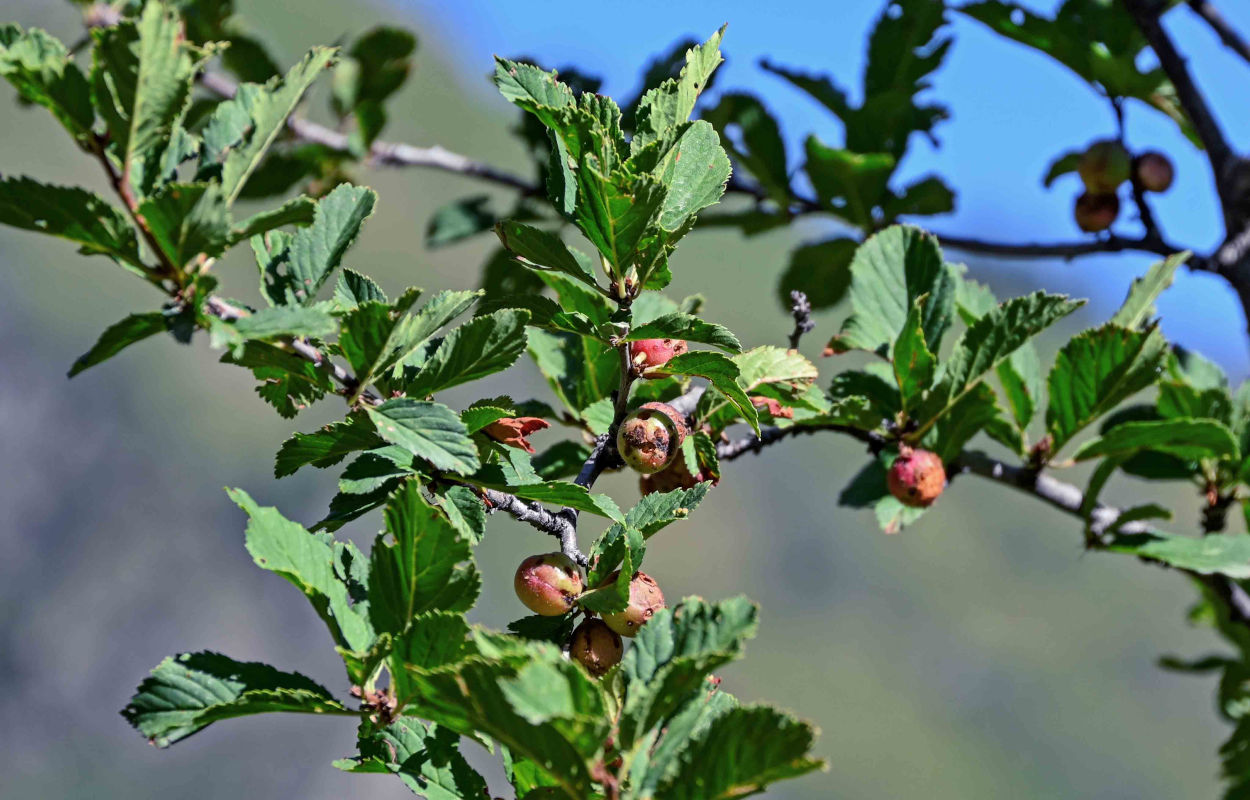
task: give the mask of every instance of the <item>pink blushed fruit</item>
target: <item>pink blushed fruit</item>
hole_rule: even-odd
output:
[[[1134,160],[1133,167],[1136,179],[1139,184],[1145,191],[1154,192],[1166,192],[1172,184],[1174,177],[1174,169],[1170,160],[1163,154],[1157,151],[1147,151]]]
[[[1119,213],[1120,203],[1115,194],[1098,195],[1086,193],[1079,196],[1075,204],[1074,217],[1078,227],[1083,231],[1089,233],[1099,232],[1107,229],[1113,224]]]
[[[1113,140],[1102,140],[1092,144],[1082,156],[1078,166],[1078,172],[1089,193],[1099,195],[1114,193],[1119,186],[1131,178],[1131,159],[1128,153],[1120,143]]]
[[[622,660],[623,652],[623,643],[620,635],[608,627],[602,620],[592,618],[584,621],[572,632],[569,648],[569,655],[584,667],[595,678],[601,677]]]
[[[642,572],[635,572],[629,584],[629,603],[625,610],[616,613],[603,615],[603,620],[610,629],[623,636],[634,637],[638,631],[656,612],[665,607],[663,595],[657,583],[648,575]],[[604,586],[615,582],[620,574],[619,569],[605,580]]]
[[[935,453],[925,450],[903,447],[890,468],[887,478],[888,489],[892,495],[905,505],[913,507],[927,507],[935,502],[946,486],[946,474],[942,461]]]
[[[529,556],[518,567],[514,580],[514,588],[518,597],[525,606],[537,614],[545,616],[555,616],[570,612],[583,589],[583,580],[577,565],[569,558],[560,552]]]
[[[686,341],[678,339],[666,338],[662,339],[649,339],[630,342],[630,359],[632,367],[639,376],[646,378],[656,374],[657,370],[675,356],[688,352],[688,346]]]
[[[668,404],[650,401],[628,415],[622,422],[617,432],[616,443],[618,453],[628,466],[645,475],[656,473],[672,463],[678,456],[687,431],[683,416]]]

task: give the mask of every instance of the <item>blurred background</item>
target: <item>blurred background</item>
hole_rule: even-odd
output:
[[[815,721],[830,771],[773,788],[770,798],[993,797],[1202,798],[1218,794],[1217,747],[1227,732],[1213,712],[1213,681],[1158,670],[1160,654],[1199,655],[1217,644],[1183,619],[1195,593],[1182,579],[1112,555],[1083,556],[1077,522],[1023,496],[965,477],[920,524],[893,538],[879,533],[869,512],[837,508],[836,494],[868,458],[855,443],[828,436],[803,438],[729,465],[721,485],[693,518],[654,539],[647,565],[669,596],[747,594],[763,605],[762,629],[742,662],[725,671],[725,688],[747,701],[768,699]],[[83,259],[67,244],[0,228],[0,700],[0,795],[17,798],[408,797],[398,780],[339,774],[328,761],[352,752],[355,731],[343,720],[271,716],[221,723],[166,752],[148,747],[117,714],[145,673],[170,652],[204,648],[301,671],[343,693],[343,672],[320,623],[291,585],[254,567],[242,544],[243,518],[221,490],[236,485],[306,523],[321,518],[336,476],[311,470],[277,483],[271,456],[292,430],[311,430],[341,413],[331,400],[285,422],[254,396],[247,372],[220,365],[202,338],[188,348],[158,337],[69,382],[64,372],[108,324],[160,304],[154,293],[102,259]],[[882,7],[879,1],[760,3],[519,4],[401,0],[237,0],[245,17],[286,65],[313,43],[330,43],[380,23],[412,26],[420,38],[416,72],[393,109],[385,137],[450,148],[515,169],[526,163],[508,129],[517,116],[488,83],[492,52],[576,67],[605,78],[604,93],[633,96],[644,64],[683,36],[705,37],[727,20],[726,61],[717,86],[759,92],[783,121],[792,154],[808,131],[837,143],[840,133],[812,102],[756,66],[763,56],[858,86],[868,28]],[[915,147],[902,178],[940,170],[958,192],[958,212],[931,225],[938,231],[1008,240],[1073,238],[1074,177],[1044,192],[1039,180],[1055,154],[1114,132],[1110,110],[1063,68],[956,16],[957,42],[930,93],[954,112],[939,130],[941,148]],[[490,244],[485,238],[427,253],[420,236],[432,211],[451,199],[495,190],[462,178],[426,171],[373,170],[356,177],[380,191],[380,206],[346,263],[379,279],[387,290],[473,287]],[[791,324],[773,290],[791,247],[824,232],[812,222],[749,240],[729,230],[695,233],[678,252],[672,295],[705,294],[705,317],[732,327],[748,346],[783,342]],[[1003,262],[952,254],[1004,297],[1041,287],[1092,298],[1088,306],[1040,342],[1045,359],[1074,331],[1106,319],[1150,259],[1130,255],[1061,262]],[[1161,115],[1129,104],[1130,145],[1165,149],[1177,165],[1178,183],[1155,204],[1169,238],[1204,251],[1219,241],[1216,202],[1202,158]],[[1250,368],[1242,316],[1225,284],[1208,276],[1183,274],[1159,305],[1167,336],[1216,360],[1239,382]],[[104,188],[95,170],[41,110],[18,110],[7,84],[0,91],[0,172]],[[1245,67],[1181,11],[1168,21],[1236,147],[1250,146]],[[549,546],[528,527],[497,517],[477,555],[487,581],[476,619],[498,628],[520,613],[509,578],[520,557]],[[6,0],[1,16],[75,41],[81,33],[77,12],[53,0]],[[1175,529],[1196,527],[1199,503],[1186,487],[1122,483],[1109,489],[1110,501],[1149,496],[1177,510]],[[525,360],[478,393],[548,397],[536,370]],[[255,268],[237,257],[219,265],[227,294],[255,300]],[[814,359],[846,311],[824,313],[803,348]],[[618,474],[600,484],[627,508],[637,499],[635,482]],[[1225,1],[1224,14],[1250,31],[1250,6]],[[381,523],[369,516],[347,531],[368,540]]]

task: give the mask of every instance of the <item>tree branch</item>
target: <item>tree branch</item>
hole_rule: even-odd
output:
[[[1212,4],[1207,0],[1188,0],[1188,4],[1193,11],[1209,25],[1225,45],[1244,60],[1250,63],[1250,46]]]

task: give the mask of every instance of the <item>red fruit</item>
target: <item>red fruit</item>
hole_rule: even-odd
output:
[[[683,354],[688,351],[687,341],[677,339],[665,338],[640,340],[630,343],[630,360],[636,373],[640,376],[646,378],[651,377],[657,373],[658,369],[675,356]]]
[[[1074,211],[1074,218],[1081,230],[1088,233],[1098,232],[1108,229],[1118,216],[1120,205],[1118,197],[1113,194],[1102,195],[1086,193],[1077,198]]]
[[[620,635],[632,638],[643,625],[659,610],[665,607],[664,599],[661,591],[654,579],[642,572],[635,572],[629,584],[629,605],[621,612],[603,615],[603,620],[607,626]],[[612,584],[619,578],[619,569],[607,578],[603,585]]]
[[[1078,168],[1078,172],[1089,193],[1097,195],[1114,193],[1119,186],[1130,179],[1132,166],[1129,154],[1119,142],[1112,140],[1104,140],[1093,143],[1082,156]]]
[[[583,592],[583,580],[580,572],[573,560],[558,552],[527,557],[519,566],[514,577],[514,588],[518,597],[526,607],[540,615],[555,616],[566,613],[572,609],[577,597]]]
[[[692,475],[687,467],[685,458],[679,456],[667,467],[653,474],[643,475],[640,479],[640,491],[644,496],[654,492],[665,492],[680,489],[689,489],[708,479],[701,470]]]
[[[1133,167],[1137,182],[1145,191],[1154,192],[1164,192],[1168,190],[1173,182],[1174,174],[1173,165],[1165,155],[1156,151],[1147,151],[1134,160]]]
[[[569,647],[569,655],[584,667],[595,678],[601,677],[622,660],[623,644],[621,637],[607,626],[602,620],[592,618],[584,621],[573,631]]]
[[[618,430],[616,440],[618,452],[627,465],[646,476],[659,471],[673,462],[679,455],[681,445],[687,434],[687,429],[683,416],[669,405],[657,402],[648,402],[624,418]]]
[[[926,507],[932,505],[944,490],[946,483],[946,473],[941,459],[933,452],[903,446],[888,473],[887,482],[890,493],[905,505],[915,507]]]

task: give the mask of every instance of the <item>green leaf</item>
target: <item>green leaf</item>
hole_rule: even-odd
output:
[[[795,290],[804,291],[814,310],[832,307],[844,297],[851,282],[850,265],[860,242],[847,238],[837,238],[799,247],[791,252],[789,264],[778,285],[778,296],[783,306],[788,310],[792,303],[790,293]]]
[[[319,47],[313,49],[282,78],[274,78],[264,85],[245,83],[240,85],[234,98],[217,106],[204,131],[203,165],[219,165],[222,187],[229,204],[233,204],[275,140],[286,127],[287,119],[296,109],[304,94],[325,67],[329,66],[335,58],[335,49]]]
[[[728,329],[720,325],[706,322],[692,315],[678,311],[674,311],[631,329],[624,341],[670,338],[713,345],[728,352],[735,353],[741,352],[741,346],[736,336]]]
[[[0,179],[0,223],[15,227],[44,233],[66,239],[80,245],[80,253],[108,255],[133,268],[143,269],[143,262],[139,255],[136,235],[127,217],[120,211],[95,194],[76,187],[62,187],[43,184],[26,177]]]
[[[323,338],[335,332],[338,326],[333,316],[323,309],[296,307],[272,307],[259,310],[230,323],[215,321],[212,328],[213,345],[238,344],[246,340],[263,340],[281,337],[300,337]]]
[[[914,182],[905,187],[900,195],[888,190],[886,198],[881,202],[881,212],[886,221],[892,222],[903,215],[920,216],[927,216],[945,214],[953,211],[955,207],[955,194],[939,177],[930,176]]]
[[[68,373],[68,377],[73,377],[88,368],[111,358],[129,346],[168,329],[166,316],[158,311],[141,314],[133,314],[106,329],[89,351],[77,359]]]
[[[442,206],[431,216],[426,229],[426,245],[432,249],[455,243],[490,229],[495,225],[498,217],[489,207],[490,197],[486,195],[475,195]]]
[[[458,593],[448,591],[456,574],[458,565],[470,559],[470,547],[440,510],[425,501],[419,482],[409,479],[392,496],[385,509],[386,530],[375,542],[370,556],[369,613],[374,628],[380,632],[403,633],[417,615],[429,611],[449,610],[459,598]]]
[[[528,338],[528,351],[556,395],[574,414],[580,415],[583,410],[608,397],[619,385],[620,360],[616,349],[588,338],[569,334],[554,334],[541,330],[530,330]]]
[[[816,734],[812,726],[775,709],[763,706],[745,706],[730,710],[712,721],[705,732],[682,752],[675,775],[658,791],[656,796],[678,800],[715,800],[744,796],[760,791],[770,783],[803,775],[826,766],[825,762],[810,755]]]
[[[645,555],[646,547],[643,535],[637,528],[623,524],[612,526],[595,544],[589,555],[591,567],[587,576],[587,585],[592,588],[578,597],[578,603],[583,607],[602,615],[623,611],[629,605],[631,580],[641,565]],[[612,572],[619,570],[615,580],[608,584]]]
[[[311,198],[302,195],[288,201],[276,209],[260,212],[250,217],[240,226],[233,229],[230,235],[230,245],[287,225],[309,225],[315,220],[316,202]]]
[[[1146,534],[1117,535],[1106,548],[1113,552],[1122,553],[1161,562],[1179,568],[1203,574],[1220,574],[1236,580],[1250,579],[1250,534],[1213,534],[1195,538],[1158,532]]]
[[[881,203],[887,192],[887,185],[896,165],[895,157],[888,153],[860,153],[827,147],[814,134],[808,136],[805,145],[807,157],[805,170],[822,205],[865,231],[873,229],[874,223],[873,209]]]
[[[211,258],[219,257],[231,240],[230,221],[226,200],[218,184],[200,183],[186,184],[170,183],[141,203],[137,211],[146,222],[157,244],[167,260],[178,268],[183,268],[196,256],[202,254]]]
[[[569,507],[608,518],[614,521],[624,521],[624,516],[615,502],[607,494],[596,494],[577,484],[561,481],[532,482],[520,484],[510,483],[502,479],[497,471],[486,473],[480,473],[467,478],[475,484],[506,491],[522,499],[550,503],[556,505]]]
[[[1071,150],[1064,153],[1052,161],[1043,180],[1043,186],[1048,189],[1061,175],[1077,172],[1085,150]]]
[[[496,224],[494,229],[503,247],[515,256],[526,266],[536,269],[554,270],[568,275],[591,286],[597,286],[595,277],[568,248],[556,234],[511,220],[505,220]]]
[[[584,165],[579,171],[579,191],[575,217],[578,225],[587,239],[593,243],[611,267],[615,276],[619,278],[635,263],[639,249],[662,209],[666,194],[664,185],[652,176],[633,177],[621,171],[605,175],[592,165]]]
[[[193,734],[216,721],[255,714],[273,712],[355,715],[333,698],[327,689],[298,673],[286,673],[259,662],[238,662],[216,652],[182,653],[163,660],[141,684],[129,703],[121,712],[123,717],[154,745],[164,748]]]
[[[628,749],[639,738],[682,705],[694,690],[701,689],[707,674],[740,656],[745,640],[755,634],[758,609],[745,598],[737,597],[711,605],[698,598],[685,598],[677,607],[659,610],[638,632],[631,647],[621,662],[621,672],[625,682],[625,702],[619,725],[621,747]]]
[[[706,111],[701,115],[713,125],[720,135],[722,147],[731,155],[735,163],[752,175],[760,189],[771,199],[782,205],[788,204],[790,196],[790,179],[785,145],[777,121],[757,98],[745,94],[729,92],[721,95],[715,108]]]
[[[971,324],[959,338],[951,355],[944,364],[941,377],[924,405],[921,418],[928,421],[947,413],[963,394],[986,374],[994,370],[1029,339],[1081,306],[1083,302],[1070,300],[1064,295],[1054,295],[1039,291],[1004,302]]]
[[[631,146],[634,153],[655,142],[664,151],[675,140],[680,126],[690,118],[700,93],[705,89],[715,70],[723,60],[719,48],[725,30],[724,25],[704,43],[687,51],[685,65],[677,78],[664,81],[660,86],[646,93],[639,103],[635,118],[635,131]]]
[[[325,623],[338,646],[353,651],[362,652],[369,649],[375,637],[368,620],[353,607],[346,583],[339,578],[334,569],[335,557],[332,547],[323,539],[313,534],[297,523],[285,518],[274,507],[260,507],[244,490],[232,489],[226,493],[250,518],[246,533],[247,549],[258,566],[278,574],[303,592]]]
[[[476,446],[468,435],[467,430],[453,410],[441,404],[398,397],[366,411],[381,437],[388,442],[404,447],[418,457],[428,461],[438,469],[463,474],[475,472],[480,464]]]
[[[486,523],[486,509],[482,500],[474,490],[465,486],[452,486],[444,490],[437,490],[435,494],[438,502],[451,525],[473,546],[480,543],[484,535]]]
[[[344,420],[329,424],[314,433],[297,433],[283,443],[276,456],[274,471],[276,479],[293,474],[302,466],[310,464],[319,468],[326,468],[338,463],[347,455],[353,452],[381,447],[382,442],[373,425],[363,412],[353,412]]]
[[[363,223],[372,214],[377,196],[371,189],[343,183],[318,202],[313,222],[310,226],[298,229],[292,237],[282,237],[275,248],[266,247],[257,236],[252,241],[262,273],[262,290],[271,303],[277,305],[309,305],[314,301],[319,290],[340,263],[345,253],[355,240]]]
[[[263,399],[273,405],[282,416],[291,418],[299,411],[333,391],[335,387],[326,370],[306,359],[267,343],[252,340],[244,343],[241,348],[228,350],[222,357],[223,363],[231,363],[250,369],[261,383],[256,390]]]
[[[507,368],[513,364],[525,350],[527,343],[526,323],[530,320],[528,311],[514,309],[501,311],[477,318],[451,331],[442,341],[437,349],[406,388],[408,393],[415,396],[427,396],[451,387],[476,380]]]
[[[1139,328],[1149,323],[1155,313],[1154,302],[1172,283],[1176,271],[1193,254],[1186,251],[1171,256],[1151,266],[1144,277],[1134,280],[1124,303],[1111,319],[1110,324],[1131,329]]]
[[[742,417],[758,435],[759,431],[757,412],[739,383],[740,369],[734,361],[722,354],[710,351],[693,351],[676,356],[663,365],[659,372],[669,375],[687,375],[705,378],[732,403]]]
[[[408,316],[408,311],[420,297],[420,289],[408,289],[392,306],[383,302],[369,301],[358,304],[343,316],[338,346],[355,374],[358,384],[357,395],[428,337],[415,337],[410,335],[414,326],[418,326],[417,319]]]
[[[359,745],[360,758],[335,761],[335,767],[357,773],[389,773],[397,775],[414,794],[434,800],[479,800],[490,795],[485,779],[473,769],[460,752],[460,736],[451,730],[435,725],[428,726],[410,716],[396,720],[380,731],[362,723]]]
[[[693,221],[694,216],[701,210],[718,202],[724,193],[731,171],[730,161],[720,143],[719,136],[708,121],[698,120],[690,125],[678,139],[656,168],[655,173],[667,189],[658,220],[659,225],[667,231],[678,231]]]
[[[1061,349],[1048,376],[1049,404],[1047,411],[1047,427],[1054,440],[1053,452],[1057,453],[1075,434],[1134,394],[1154,383],[1168,351],[1166,342],[1156,329],[1135,332],[1109,324],[1080,334]]]
[[[12,84],[23,99],[48,109],[80,144],[89,141],[95,118],[87,79],[73,62],[63,43],[41,30],[35,28],[25,32],[16,24],[0,25],[0,74]]]
[[[366,302],[374,302],[387,303],[387,297],[380,287],[370,278],[351,269],[344,268],[336,284],[334,295],[334,301],[342,310],[351,310]]]
[[[1154,421],[1126,422],[1109,429],[1101,436],[1085,443],[1077,450],[1073,457],[1077,461],[1106,456],[1123,458],[1144,450],[1161,452],[1189,461],[1211,458],[1237,457],[1239,450],[1238,443],[1229,428],[1214,420],[1177,418]]]
[[[829,345],[836,353],[860,348],[890,358],[893,343],[902,329],[909,310],[918,297],[927,294],[922,316],[922,328],[927,346],[936,353],[951,322],[956,282],[945,265],[936,239],[917,228],[909,226],[892,226],[866,240],[856,252],[851,265],[851,295],[852,314]]]
[[[151,2],[145,5],[137,22],[126,21],[116,27],[92,29],[94,42],[92,78],[95,100],[110,134],[110,146],[131,186],[141,196],[156,187],[162,153],[185,117],[195,75],[205,54],[185,40],[178,14],[167,3]]]
[[[899,388],[904,411],[914,410],[934,381],[938,361],[926,344],[921,323],[924,303],[928,296],[923,295],[915,300],[909,312],[902,330],[894,344],[893,368]]]

